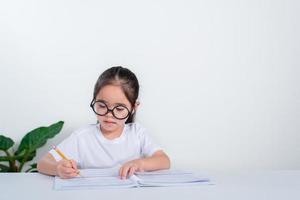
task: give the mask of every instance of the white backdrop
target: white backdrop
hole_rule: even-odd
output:
[[[141,104],[137,120],[147,127],[152,136],[164,146],[175,167],[204,170],[269,169],[300,169],[300,50],[299,1],[285,0],[257,0],[149,1],[54,0],[50,1],[36,0],[12,0],[0,2],[0,133],[10,137],[19,142],[22,136],[32,129],[42,125],[49,125],[60,120],[66,121],[63,131],[38,151],[37,159],[46,152],[51,145],[59,142],[77,128],[96,121],[94,114],[89,107],[95,82],[102,71],[111,66],[120,65],[130,68],[138,76],[141,86],[140,100]]]

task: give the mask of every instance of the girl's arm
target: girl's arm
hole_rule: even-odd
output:
[[[74,177],[78,175],[78,171],[76,162],[73,160],[65,160],[63,159],[57,162],[54,158],[50,153],[48,153],[38,161],[37,168],[37,170],[41,173],[48,175],[60,176],[62,178],[70,178]]]
[[[170,167],[170,160],[168,156],[161,150],[156,152],[151,156],[146,158],[145,158],[133,160],[126,163],[121,167],[119,173],[121,178],[123,179],[132,175],[137,171],[152,171],[156,170],[169,169]]]

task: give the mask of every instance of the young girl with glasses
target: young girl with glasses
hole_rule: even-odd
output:
[[[71,160],[62,159],[60,155],[54,150],[49,151],[38,163],[38,172],[50,175],[56,175],[62,178],[71,178],[78,175],[78,169],[89,168],[108,168],[117,166],[121,166],[119,172],[120,178],[125,179],[129,177],[136,172],[141,171],[150,171],[170,168],[170,161],[168,157],[161,147],[154,142],[143,127],[139,124],[134,122],[135,114],[139,105],[138,99],[139,91],[139,83],[134,73],[127,68],[119,67],[112,67],[103,72],[98,79],[94,88],[93,99],[90,105],[97,117],[99,124],[90,125],[82,128],[76,131],[70,136],[58,145],[58,149],[65,154],[65,156]]]

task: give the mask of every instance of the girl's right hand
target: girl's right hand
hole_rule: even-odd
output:
[[[66,179],[76,177],[79,173],[78,168],[77,170],[77,165],[76,161],[72,160],[67,160],[63,159],[59,161],[58,160],[57,168],[56,166],[57,173],[60,178]]]

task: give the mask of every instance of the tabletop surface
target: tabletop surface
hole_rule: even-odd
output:
[[[88,198],[88,200],[98,199],[137,199],[148,200],[168,199],[172,200],[183,199],[201,199],[205,200],[228,199],[232,200],[237,199],[250,200],[270,199],[275,200],[279,199],[300,200],[300,170],[282,170],[278,171],[262,171],[216,172],[208,172],[204,173],[211,178],[215,184],[213,185],[190,186],[182,187],[149,187],[139,188],[117,189],[84,190],[58,191],[53,190],[53,177],[48,176],[37,173],[0,173],[0,200],[19,199],[37,199],[50,200],[71,198],[73,200],[83,200]]]

